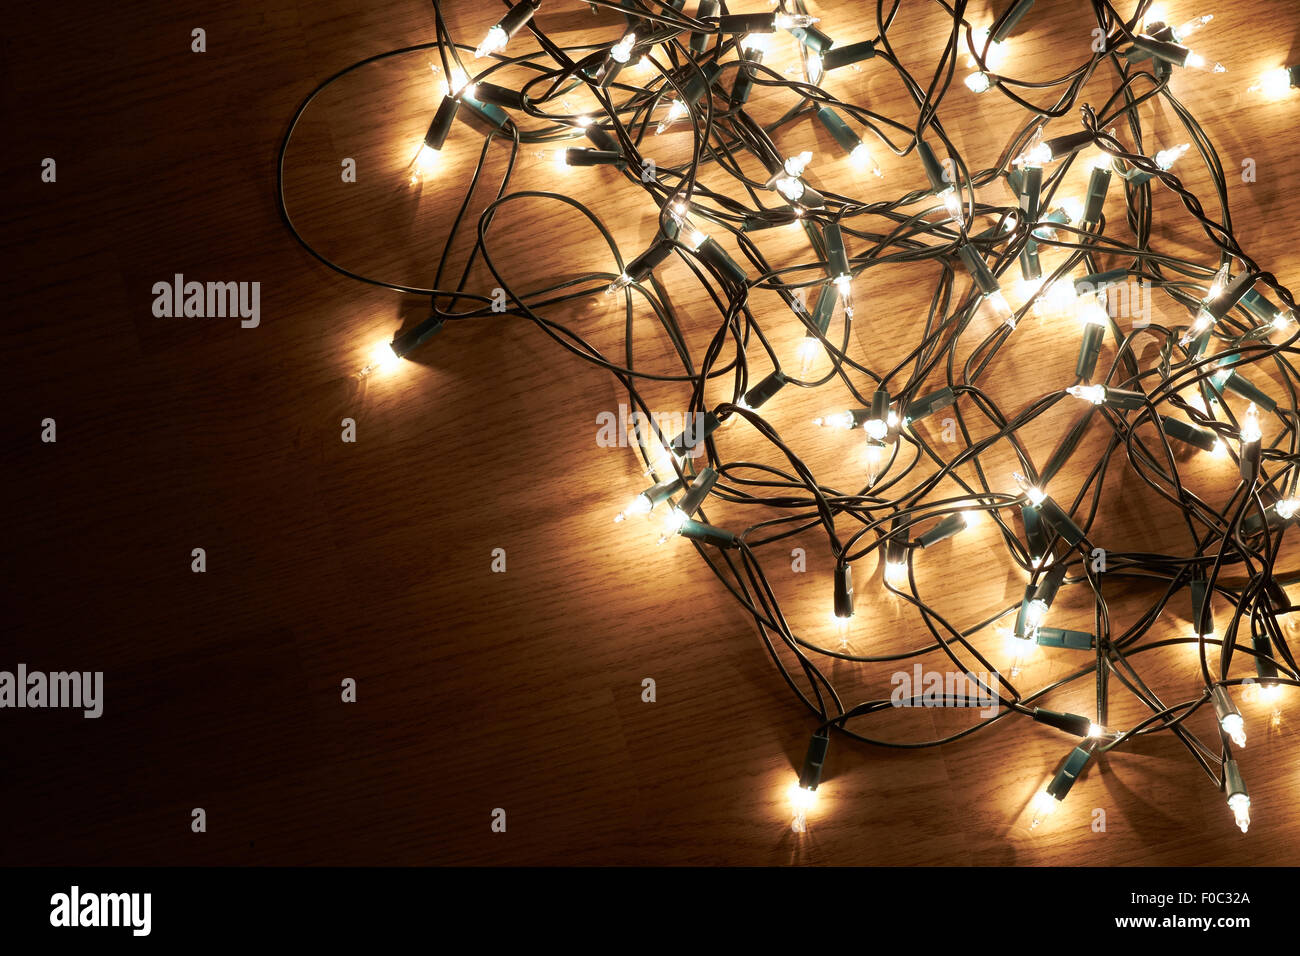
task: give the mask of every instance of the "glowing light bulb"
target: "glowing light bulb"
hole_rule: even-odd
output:
[[[1228,798],[1229,809],[1233,812],[1236,824],[1243,833],[1247,833],[1251,822],[1249,810],[1250,806],[1250,798],[1247,794],[1237,793]]]
[[[1041,489],[1031,484],[1026,477],[1018,472],[1014,472],[1012,477],[1020,490],[1034,506],[1040,505],[1047,497],[1045,492]]]
[[[1183,155],[1191,149],[1190,144],[1183,143],[1176,146],[1158,151],[1153,158],[1154,164],[1164,171],[1170,170],[1176,161]]]
[[[770,44],[770,34],[762,33],[753,33],[745,35],[741,41],[741,47],[745,52],[763,54],[767,52]]]
[[[773,24],[775,29],[780,30],[806,29],[819,22],[819,18],[806,14],[795,14],[780,12],[773,15]]]
[[[792,832],[803,833],[807,831],[807,813],[816,805],[816,791],[801,786],[796,782],[791,785],[787,795],[792,811]]]
[[[1290,520],[1300,509],[1300,499],[1293,497],[1288,497],[1277,502],[1274,507],[1276,514],[1284,520]],[[1280,685],[1274,685],[1280,689]]]
[[[1283,689],[1283,685],[1273,682],[1259,684],[1257,692],[1259,699],[1263,702],[1270,704],[1275,704],[1280,699]]]
[[[647,495],[643,493],[637,496],[624,510],[616,515],[614,519],[614,523],[620,523],[630,516],[639,515],[647,515],[653,510],[653,504]]]
[[[806,56],[805,63],[805,72],[808,82],[815,85],[819,83],[824,75],[824,61],[820,54],[813,51],[809,51]]]
[[[1173,28],[1173,34],[1178,43],[1183,43],[1187,37],[1199,30],[1199,29],[1213,20],[1213,14],[1206,14],[1184,22]]]
[[[896,589],[899,589],[908,582],[908,565],[904,562],[895,561],[886,563],[884,573],[884,578],[887,583]]]
[[[1056,810],[1059,801],[1044,789],[1036,794],[1031,805],[1032,812],[1030,830],[1034,829],[1039,825]]]
[[[1013,165],[1028,166],[1042,166],[1051,162],[1054,157],[1052,150],[1045,142],[1038,141],[1013,161]]]
[[[800,177],[805,172],[814,155],[809,151],[804,151],[794,156],[785,160],[783,167],[787,175],[794,177]]]
[[[381,374],[386,374],[395,371],[401,364],[401,357],[397,354],[389,340],[384,340],[374,346],[371,353],[371,360],[359,373],[359,377],[366,377],[377,372]]]
[[[988,304],[992,312],[1000,321],[1011,329],[1015,329],[1017,323],[1014,310],[1012,310],[1000,289],[996,290],[985,297],[984,301]]]
[[[950,186],[937,195],[942,202],[951,218],[960,225],[964,224],[963,207],[962,197],[954,186]]]
[[[627,64],[631,57],[632,52],[636,42],[636,36],[635,32],[630,32],[622,38],[610,49],[610,57],[620,64]]]
[[[1180,339],[1180,345],[1186,346],[1215,325],[1216,321],[1214,316],[1209,310],[1202,306],[1198,311],[1192,323]]]
[[[1032,599],[1026,608],[1023,620],[1024,630],[1027,639],[1034,639],[1049,611],[1048,605],[1042,599]]]
[[[1100,385],[1078,385],[1067,388],[1066,392],[1074,397],[1085,400],[1095,405],[1101,405],[1105,403],[1106,397],[1105,387]]]
[[[664,119],[658,126],[656,130],[656,134],[660,134],[667,130],[670,126],[688,115],[689,109],[685,103],[679,99],[673,99],[670,103],[668,112]]]
[[[1222,718],[1221,725],[1223,730],[1237,747],[1242,748],[1246,746],[1246,735],[1244,721],[1240,713],[1229,713]]]
[[[852,277],[848,275],[841,275],[836,277],[833,281],[838,293],[846,318],[852,318],[854,311],[852,297]]]
[[[1091,737],[1098,737],[1105,736],[1106,732],[1104,727],[1102,725],[1095,723],[1091,723],[1089,727],[1088,736]]]
[[[1084,202],[1076,197],[1068,197],[1062,200],[1062,207],[1068,217],[1069,222],[1077,224],[1081,222],[1085,211],[1085,206]]]
[[[1084,325],[1092,324],[1105,328],[1109,327],[1109,314],[1107,308],[1094,298],[1090,303],[1080,306],[1078,314]]]
[[[698,251],[703,244],[709,239],[708,235],[692,225],[687,225],[685,229],[680,236],[682,243],[692,252]]]
[[[492,27],[475,51],[475,59],[482,58],[501,51],[508,45],[509,37],[506,31],[499,24]]]
[[[866,449],[866,459],[867,481],[868,487],[874,486],[885,464],[887,455],[887,449],[885,445],[876,440],[868,439]]]
[[[822,427],[828,427],[846,430],[851,430],[854,426],[854,416],[850,411],[831,413],[831,414],[813,419],[813,424]],[[814,343],[819,344],[816,339],[811,339]]]
[[[834,612],[831,615],[832,622],[835,628],[841,650],[846,648],[852,631],[853,615],[852,613],[842,616]]]
[[[411,185],[418,185],[435,174],[440,164],[440,151],[434,149],[426,144],[422,144],[419,149],[410,167],[411,171],[410,181]]]
[[[441,84],[442,93],[446,96],[458,96],[462,94],[469,97],[474,97],[476,90],[476,85],[470,82],[470,79],[464,69],[457,65],[452,67],[450,74],[444,78]],[[437,73],[440,69],[435,65],[433,69]]]
[[[1262,441],[1262,432],[1260,424],[1258,410],[1256,406],[1252,401],[1244,414],[1240,431],[1240,439],[1243,444],[1248,444]]]
[[[883,173],[879,165],[875,161],[865,143],[859,143],[849,154],[850,162],[857,171],[862,172],[869,168],[876,177],[883,177]]]
[[[1286,96],[1293,87],[1291,71],[1283,67],[1268,70],[1261,74],[1259,80],[1248,88],[1247,92],[1262,92],[1268,99],[1278,99]]]
[[[674,507],[665,520],[662,533],[657,543],[661,545],[679,533],[689,519],[688,515],[679,508]]]
[[[1193,51],[1188,54],[1186,59],[1183,64],[1184,67],[1217,74],[1226,72],[1226,67],[1216,61],[1212,63],[1200,54]]]
[[[1274,316],[1271,323],[1273,330],[1278,331],[1285,331],[1296,321],[1293,313],[1289,311],[1279,311]]]
[[[1007,54],[1006,44],[1002,42],[989,42],[989,30],[983,26],[972,30],[972,42],[974,51],[982,55],[987,66],[994,71],[998,70],[1005,61]],[[971,59],[972,65],[978,65],[972,54]]]
[[[977,94],[985,92],[992,87],[992,83],[988,73],[982,72],[975,72],[967,76],[964,82],[967,87],[973,92]]]
[[[882,441],[888,433],[889,425],[886,420],[878,419],[868,419],[863,424],[863,429],[870,438],[878,441]]]
[[[823,352],[821,342],[816,337],[806,336],[801,343],[798,350],[798,355],[800,360],[801,376],[806,378],[811,371]]]

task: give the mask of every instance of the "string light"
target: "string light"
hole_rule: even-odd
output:
[[[1219,195],[1228,187],[1211,143],[1182,104],[1175,111],[1185,128],[1150,156],[1139,104],[1166,95],[1172,67],[1224,72],[1185,44],[1209,15],[1171,27],[1153,13],[1121,23],[1110,4],[1091,4],[1108,35],[1132,39],[1088,62],[1124,77],[1124,93],[1099,112],[1080,98],[1076,67],[1050,83],[1019,79],[1020,32],[1033,33],[1032,0],[1015,0],[984,28],[956,18],[950,31],[972,60],[961,110],[1001,99],[1023,110],[1009,143],[981,138],[962,156],[938,120],[954,71],[925,88],[889,55],[885,37],[836,42],[870,20],[790,2],[753,14],[707,0],[688,18],[682,4],[635,0],[594,4],[626,15],[619,31],[566,48],[533,21],[537,0],[515,3],[471,52],[490,66],[473,78],[435,0],[436,41],[443,93],[412,165],[411,179],[453,191],[486,175],[494,152],[511,159],[495,203],[478,220],[474,257],[487,261],[513,315],[535,323],[577,356],[614,373],[640,410],[645,381],[682,383],[692,424],[667,442],[657,429],[636,431],[645,477],[613,522],[660,525],[659,544],[684,558],[697,549],[743,603],[782,671],[816,714],[816,729],[790,798],[793,830],[807,831],[832,733],[871,741],[866,722],[889,701],[843,706],[819,657],[862,668],[896,660],[874,627],[876,600],[917,609],[935,648],[963,657],[987,633],[1014,679],[1038,647],[1078,658],[1098,682],[1098,712],[1088,716],[1026,706],[1038,693],[1001,690],[998,711],[1080,739],[1031,806],[1031,830],[1048,820],[1092,761],[1147,734],[1178,732],[1198,755],[1213,751],[1193,736],[1187,708],[1165,711],[1145,691],[1133,693],[1153,714],[1127,732],[1108,713],[1107,668],[1122,653],[1126,672],[1141,665],[1146,636],[1172,617],[1203,663],[1188,674],[1202,694],[1189,709],[1212,708],[1223,743],[1220,785],[1239,828],[1250,826],[1250,800],[1229,747],[1245,747],[1246,725],[1229,692],[1233,650],[1252,656],[1259,684],[1271,693],[1299,683],[1277,614],[1289,608],[1273,575],[1277,541],[1300,516],[1298,434],[1288,408],[1259,385],[1300,380],[1283,356],[1297,334],[1293,297],[1180,182],[1182,167],[1203,158]],[[1112,553],[1133,580],[1156,583],[1152,612],[1122,636],[1114,631],[1090,561],[1109,503],[1092,460],[1075,488],[1076,436],[1037,468],[1021,437],[1065,396],[1075,419],[1114,433],[1110,450],[1151,483],[1184,490],[1179,507],[1201,542],[1183,554]],[[589,213],[582,195],[618,187],[638,190],[634,214],[658,215],[658,231],[629,247],[610,231],[601,261],[572,262],[564,283],[530,293],[514,287],[511,264],[491,257],[494,224],[515,196],[550,199]],[[822,572],[838,644],[824,648],[826,602],[807,630],[778,604],[761,559],[796,532],[825,535],[831,556]],[[953,640],[929,604],[929,575],[974,546],[989,577],[1008,573],[1020,603],[979,610],[980,623]],[[670,377],[646,368],[630,339],[606,355],[555,313],[582,297],[637,317],[651,314],[668,333],[683,369]],[[364,375],[395,367],[448,323],[498,316],[490,298],[440,272],[429,290],[364,279],[430,300],[432,314],[378,348]],[[1188,448],[1239,461],[1243,505],[1216,512],[1169,452]],[[919,112],[900,125],[881,122],[834,73],[847,67],[908,82]],[[1209,245],[1187,260],[1156,244],[1161,223],[1146,191],[1173,190]],[[701,340],[659,285],[670,267],[704,284],[719,320]],[[887,315],[865,291],[896,280],[895,267],[923,260],[934,268],[933,288],[915,287],[907,314]],[[794,391],[835,388],[822,418],[774,427],[778,411]],[[1098,633],[1062,627],[1053,608],[1062,594],[1094,601]],[[1173,320],[1138,319],[1118,306],[1134,285],[1159,291]],[[1034,350],[1078,348],[1075,382],[1045,381]],[[648,143],[677,124],[693,140],[679,163],[650,162]],[[818,473],[805,459],[808,446],[832,447],[854,474],[851,488]],[[483,166],[451,169],[442,151],[454,133],[483,146]],[[279,160],[281,212],[301,242],[284,201],[284,157],[293,129],[318,92],[343,74],[407,49],[370,58],[320,84],[293,118]],[[795,235],[808,248],[801,261],[770,262],[765,237]],[[564,170],[560,187],[512,192],[510,177],[531,166],[539,175]],[[1253,89],[1275,97],[1296,86],[1296,70],[1270,70]],[[1019,456],[1013,488],[984,456],[996,445]],[[572,240],[539,218],[536,244],[564,250]],[[801,147],[825,130],[848,164]],[[1212,602],[1231,606],[1233,625],[1216,640]],[[882,340],[910,357],[893,368],[873,351]],[[1191,595],[1191,635],[1184,615],[1167,598],[1185,588]],[[740,439],[766,444],[775,462],[738,451]],[[1022,347],[1018,323],[1042,324],[1047,334]],[[1025,110],[1029,99],[1052,86],[1068,95]],[[1018,368],[1018,395],[988,384]],[[881,556],[883,587],[867,587],[869,561]],[[531,79],[511,85],[503,64],[525,67]],[[1223,567],[1241,568],[1247,583],[1224,585]],[[899,160],[885,181],[875,155]],[[1019,289],[1022,309],[1012,309],[1002,289]],[[1204,467],[1235,482],[1230,468]],[[748,103],[761,84],[761,111]],[[836,305],[845,320],[831,335]]]

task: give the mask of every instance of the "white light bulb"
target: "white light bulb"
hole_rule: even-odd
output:
[[[806,832],[807,828],[806,814],[816,805],[816,791],[801,786],[796,782],[791,785],[787,794],[793,814],[792,827],[793,832],[800,833]]]
[[[806,14],[795,14],[780,12],[773,15],[773,24],[775,29],[780,30],[806,29],[819,22],[819,18]]]
[[[1100,152],[1088,162],[1088,166],[1089,170],[1099,169],[1100,170],[1108,170],[1112,169],[1114,161],[1112,156],[1108,153],[1104,152]]]
[[[868,148],[865,143],[859,143],[850,153],[849,158],[851,163],[857,171],[863,171],[869,168],[875,176],[882,177],[883,173],[880,167],[874,160]]]
[[[1042,166],[1051,162],[1054,157],[1051,148],[1044,142],[1039,142],[1023,153],[1014,161],[1014,165],[1031,166]]]
[[[1007,54],[1006,44],[1002,42],[987,43],[989,36],[988,28],[981,27],[972,29],[972,39],[974,52],[982,55],[987,66],[994,71],[998,70],[1005,61]],[[973,54],[971,57],[972,65],[976,65]]]
[[[1183,155],[1190,150],[1190,144],[1183,143],[1176,146],[1158,151],[1155,155],[1153,159],[1156,166],[1165,171],[1170,170],[1176,161]]]
[[[493,26],[475,51],[475,58],[482,58],[503,50],[509,42],[509,37],[499,24]]]
[[[636,36],[635,32],[630,32],[611,48],[610,55],[615,61],[621,64],[626,64],[630,59],[633,48],[636,42]]]
[[[1047,604],[1042,600],[1037,598],[1030,601],[1026,608],[1023,620],[1025,636],[1029,639],[1034,639],[1049,611]]]
[[[624,521],[627,517],[635,515],[645,515],[650,513],[653,509],[653,505],[649,498],[644,493],[637,496],[624,510],[614,517],[614,521],[617,523]]]
[[[813,51],[809,51],[806,57],[805,64],[805,71],[808,82],[815,85],[819,83],[824,75],[824,63],[821,55]]]
[[[1017,472],[1013,473],[1013,479],[1024,495],[1028,498],[1032,505],[1036,506],[1040,505],[1045,500],[1046,496],[1045,492],[1036,486],[1031,485],[1025,476]]]
[[[854,313],[852,297],[852,277],[849,275],[841,275],[833,278],[833,283],[836,287],[843,310],[846,317],[851,318]]]
[[[1245,794],[1238,793],[1229,797],[1228,804],[1234,815],[1235,822],[1243,833],[1247,833],[1250,823],[1250,798]]]
[[[1277,99],[1287,95],[1292,87],[1290,71],[1285,68],[1276,68],[1265,71],[1260,77],[1259,81],[1248,88],[1248,92],[1262,92],[1267,98]]]
[[[388,374],[396,370],[401,364],[401,358],[393,348],[391,341],[385,340],[378,343],[372,348],[370,361],[359,373],[360,377],[365,377],[373,373]]]
[[[1226,72],[1226,68],[1221,64],[1217,62],[1211,63],[1198,53],[1190,51],[1183,65],[1187,68],[1195,69],[1218,74]]]
[[[1223,730],[1237,747],[1242,748],[1246,746],[1246,735],[1244,721],[1240,713],[1229,713],[1222,718],[1221,725]]]
[[[951,218],[960,225],[964,223],[962,197],[953,185],[938,194]]]
[[[1081,222],[1085,211],[1085,206],[1082,200],[1075,197],[1068,197],[1063,199],[1061,204],[1068,218],[1069,222],[1077,224]]]
[[[901,589],[902,586],[908,582],[908,565],[904,562],[890,562],[885,565],[884,577],[886,582],[896,589]]]
[[[1016,326],[1016,315],[1007,302],[1001,290],[996,290],[985,297],[985,301],[989,306],[994,315],[1004,324],[1013,330]]]
[[[804,151],[794,156],[785,160],[783,167],[788,176],[795,177],[800,177],[805,172],[814,155],[809,151]]]
[[[670,126],[684,117],[689,113],[689,109],[684,102],[678,99],[673,99],[670,104],[668,112],[664,119],[659,125],[656,130],[657,134],[662,133]]]
[[[440,152],[426,144],[422,144],[417,153],[412,163],[410,181],[411,185],[418,185],[435,173],[440,163]]]
[[[657,542],[661,545],[679,533],[689,519],[688,515],[679,508],[674,507],[666,518],[661,536]]]
[[[1249,444],[1258,442],[1262,440],[1262,432],[1260,424],[1258,410],[1256,406],[1252,401],[1244,414],[1240,431],[1240,439],[1243,444]]]
[[[1077,398],[1083,399],[1095,405],[1103,405],[1106,400],[1106,391],[1104,386],[1098,385],[1085,385],[1081,386],[1072,386],[1066,389],[1067,393]]]
[[[1056,810],[1059,801],[1045,790],[1036,794],[1031,805],[1032,813],[1030,829],[1034,829]]]
[[[1184,43],[1189,36],[1214,19],[1213,14],[1206,14],[1184,22],[1173,28],[1173,33],[1178,43]]]
[[[880,474],[886,461],[887,453],[886,446],[876,441],[868,440],[866,450],[866,459],[867,483],[869,487],[874,485]]]
[[[851,430],[854,426],[854,419],[851,412],[846,411],[834,413],[821,417],[813,419],[813,424],[824,427],[828,427],[846,430]],[[816,339],[805,339],[805,343],[811,341],[815,344],[819,344]]]
[[[768,50],[770,42],[770,34],[762,33],[755,33],[745,35],[741,42],[741,46],[744,51],[754,53],[764,53]]]
[[[1180,345],[1185,346],[1212,328],[1216,322],[1214,315],[1203,306],[1198,311],[1192,323],[1180,339]]]
[[[801,376],[806,377],[823,352],[821,342],[813,336],[806,336],[800,344],[798,351],[801,364]]]
[[[1300,508],[1300,500],[1293,497],[1280,500],[1275,504],[1274,509],[1277,515],[1285,520],[1290,520]]]
[[[985,92],[992,87],[991,81],[989,75],[983,72],[975,72],[967,76],[964,82],[967,87],[973,92],[978,94]]]
[[[853,614],[842,616],[832,612],[832,623],[834,624],[841,649],[846,648],[852,630]]]

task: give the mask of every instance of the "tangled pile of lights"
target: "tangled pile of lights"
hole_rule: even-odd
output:
[[[689,427],[670,437],[650,417],[636,436],[650,484],[616,519],[667,511],[661,542],[686,537],[748,612],[787,683],[819,720],[792,797],[795,830],[803,830],[832,733],[891,747],[862,733],[863,721],[897,702],[876,699],[846,707],[817,659],[869,664],[940,651],[969,676],[973,636],[1008,618],[1015,658],[1036,645],[1074,649],[1083,661],[1069,678],[1029,692],[1014,687],[1018,666],[997,673],[997,714],[951,737],[906,746],[938,745],[1019,715],[1079,738],[1046,789],[1032,801],[1032,827],[1056,807],[1091,760],[1144,735],[1165,731],[1177,738],[1223,794],[1244,833],[1251,803],[1233,750],[1246,746],[1246,728],[1231,689],[1247,683],[1275,694],[1300,674],[1277,618],[1292,608],[1274,569],[1284,531],[1299,517],[1294,300],[1237,242],[1228,219],[1225,175],[1212,145],[1170,88],[1185,69],[1224,73],[1186,44],[1209,17],[1168,25],[1142,0],[1126,20],[1105,0],[1089,5],[1098,28],[1092,56],[1052,82],[1016,80],[1007,51],[1033,0],[1015,0],[985,29],[965,19],[965,2],[953,4],[946,46],[928,89],[901,67],[889,36],[908,27],[898,4],[842,4],[839,23],[822,22],[800,2],[739,14],[717,0],[655,0],[600,0],[583,6],[616,10],[627,19],[622,32],[578,47],[559,47],[535,19],[540,0],[511,3],[475,50],[456,43],[435,0],[436,41],[374,56],[327,79],[303,101],[280,150],[280,197],[284,221],[314,256],[352,277],[432,299],[432,315],[384,345],[388,359],[407,357],[449,321],[493,315],[488,298],[443,281],[446,251],[431,289],[413,288],[356,275],[323,257],[295,231],[284,202],[284,158],[294,126],[319,92],[345,74],[382,58],[434,50],[445,91],[409,173],[421,184],[456,128],[510,153],[499,195],[479,217],[475,255],[509,295],[508,313],[533,321],[566,350],[615,374],[638,411],[649,412],[636,385],[645,377],[690,386]],[[490,255],[487,234],[519,159],[541,152],[567,166],[632,182],[659,211],[658,237],[625,262],[610,232],[573,196],[533,191],[584,212],[608,244],[614,268],[523,295]],[[757,559],[761,548],[820,527],[834,556],[833,615],[845,629],[854,618],[853,564],[883,558],[883,589],[914,606],[933,640],[909,653],[872,657],[800,638],[786,620]],[[1105,573],[1151,589],[1151,609],[1123,632],[1112,630],[1093,559],[1103,477],[1113,455],[1180,511],[1191,543],[1182,554],[1110,552]],[[918,595],[912,557],[968,529],[978,515],[996,525],[1010,571],[1030,579],[1023,600],[964,630],[951,625]],[[864,443],[862,489],[852,495],[823,484],[761,414],[782,390],[832,385],[847,387],[858,406],[814,423],[859,432]],[[1080,318],[1075,383],[1006,412],[981,388],[981,378],[1015,350],[1017,324],[1050,308]],[[882,371],[852,347],[854,321],[887,322],[852,297],[865,271],[925,259],[943,268],[928,314],[896,316],[887,328],[913,346],[904,363]],[[952,147],[938,116],[963,57],[974,67],[955,95],[1002,95],[1022,108],[1026,119],[995,165],[975,170]],[[855,167],[862,193],[888,193],[873,148],[916,159],[916,179],[873,201],[815,188],[813,154],[782,151],[783,133],[805,123],[820,124]],[[716,307],[719,322],[704,354],[692,355],[655,271],[672,260],[688,264]],[[612,361],[572,330],[542,316],[600,291],[627,309],[627,360]],[[826,92],[824,78],[845,70],[893,71],[918,109],[906,125]],[[1133,659],[1155,647],[1189,644],[1200,658],[1196,692],[1177,702],[1162,701],[1143,680]],[[1161,251],[1152,223],[1152,190],[1169,190],[1202,231],[1214,261],[1190,261]],[[1241,479],[1225,508],[1215,510],[1180,479],[1180,465],[1193,450],[1236,460]],[[1083,400],[1078,419],[1043,469],[1036,469],[1016,437],[1020,429],[1069,396]],[[630,332],[635,311],[654,312],[683,364],[679,376],[652,375],[633,367]],[[1057,501],[1048,490],[1091,423],[1109,430],[1109,445],[1073,502]],[[1111,293],[1134,283],[1148,285],[1184,322],[1122,324]],[[1148,153],[1137,107],[1154,99],[1179,117],[1189,141]],[[783,467],[723,459],[724,426],[740,420],[780,454]],[[758,245],[765,229],[802,229],[814,258],[798,267],[772,268]],[[1047,623],[1059,590],[1068,586],[1092,591],[1096,614],[1092,633]],[[1037,702],[1067,681],[1092,677],[1098,686],[1094,716],[1048,710]],[[1214,220],[1171,169],[1192,150],[1208,168],[1222,212]],[[1162,641],[1150,638],[1170,599],[1187,590],[1195,633]],[[691,160],[679,166],[654,165],[645,152],[658,134],[690,131]],[[1106,722],[1111,682],[1121,684],[1150,714],[1126,730]],[[711,500],[776,514],[745,529],[712,525],[702,511]],[[783,362],[763,330],[779,324],[803,330],[796,368]],[[962,427],[958,440],[934,446],[917,424],[943,411]],[[1082,87],[1099,70],[1114,74],[1115,91],[1100,109],[1078,101]],[[1000,441],[1020,461],[1014,475],[986,475],[979,458]],[[1300,68],[1266,73],[1251,94],[1284,95],[1300,82]],[[1193,735],[1187,719],[1207,705],[1217,717],[1217,748]],[[778,42],[798,52],[798,76],[776,71],[763,61]],[[754,90],[787,99],[784,115],[751,115]],[[1105,202],[1117,179],[1124,190],[1125,223],[1107,223]],[[1088,171],[1083,197],[1057,198],[1075,163]],[[481,166],[440,182],[472,192],[484,171]],[[728,386],[732,400],[705,407],[705,385]],[[579,114],[565,106],[576,89],[599,105]],[[1212,604],[1231,608],[1230,624],[1216,637]],[[1056,88],[1061,96],[1043,107],[1021,97]],[[774,308],[754,308],[755,290],[775,293]],[[498,82],[509,69],[528,71],[527,83]],[[1229,677],[1233,658],[1253,665],[1248,676]],[[995,202],[993,187],[1011,190],[1015,203]],[[968,415],[993,429],[972,438]],[[977,346],[963,363],[956,360],[958,343]],[[727,234],[744,264],[713,237]],[[1112,360],[1098,369],[1109,332]]]

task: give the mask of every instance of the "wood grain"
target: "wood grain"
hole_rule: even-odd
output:
[[[418,303],[331,273],[293,243],[275,211],[275,152],[293,108],[317,81],[365,55],[435,39],[428,4],[272,1],[255,6],[88,6],[55,32],[40,7],[12,10],[4,47],[7,300],[3,452],[10,481],[3,666],[106,671],[105,717],[4,710],[4,861],[22,864],[1300,864],[1296,692],[1288,691],[1277,728],[1261,704],[1242,704],[1253,737],[1241,760],[1256,811],[1249,836],[1237,832],[1221,795],[1176,742],[1164,736],[1106,757],[1080,780],[1062,811],[1031,835],[1024,808],[1071,747],[1063,735],[1021,720],[940,748],[898,751],[835,741],[809,834],[790,833],[784,796],[813,724],[774,671],[749,620],[683,542],[658,548],[648,528],[615,529],[609,519],[640,486],[634,451],[596,445],[596,415],[626,400],[615,381],[516,317],[451,324],[393,377],[354,380],[371,347],[410,322]],[[412,286],[428,286],[483,136],[459,123],[438,176],[411,190],[404,174],[439,95],[427,54],[415,53],[358,71],[322,96],[300,123],[289,153],[288,202],[304,235],[348,268]],[[1222,78],[1178,73],[1171,89],[1204,126],[1229,172],[1232,225],[1246,250],[1287,284],[1300,277],[1293,99],[1267,104],[1244,90],[1263,68],[1296,61],[1294,20],[1278,4],[1224,4],[1197,43],[1231,70]],[[520,291],[616,265],[596,230],[555,202],[507,204],[489,229],[489,254]],[[1024,578],[1006,574],[991,527],[917,559],[919,593],[963,627],[1018,599]],[[939,267],[923,263],[872,268],[857,282],[856,348],[878,369],[898,363],[924,313]],[[606,169],[557,174],[526,150],[514,187],[570,190],[613,230],[625,260],[650,241],[658,214],[638,187]],[[989,389],[1004,409],[1017,409],[1069,380],[1077,341],[1072,318],[1048,316],[1025,323]],[[789,618],[813,637],[827,630],[832,562],[824,537],[812,533],[761,554]],[[1187,549],[1178,514],[1116,466],[1095,536],[1111,550]],[[1087,57],[1092,23],[1080,3],[1039,1],[1012,39],[1016,75],[1040,81]],[[773,402],[769,420],[830,486],[860,485],[859,445],[808,426],[811,418],[849,402],[830,387]],[[197,280],[262,282],[262,324],[153,317],[151,285],[178,273]],[[918,161],[874,147],[885,177],[858,182],[821,129],[803,121],[776,134],[782,149],[814,148],[817,187],[884,199],[923,185]],[[993,164],[1023,115],[994,92],[975,98],[959,82],[939,112],[957,148],[979,169]],[[914,609],[886,597],[869,559],[855,571],[862,623],[854,644],[883,654],[916,646],[924,633]],[[947,33],[939,5],[906,1],[890,34],[897,57],[927,81]],[[890,68],[869,61],[827,87],[907,124],[916,110]],[[697,350],[713,335],[715,306],[677,261],[660,274]],[[621,357],[622,310],[596,297],[547,314]],[[1158,247],[1209,264],[1216,256],[1171,194],[1155,194]],[[1143,675],[1166,700],[1191,699],[1201,686],[1189,650],[1145,654]],[[615,18],[556,1],[538,19],[562,44],[613,36]],[[914,710],[887,714],[871,729],[900,742],[952,732],[970,715]],[[813,3],[841,43],[877,35],[866,4]],[[803,334],[770,291],[751,298],[787,361]],[[1188,458],[1179,467],[1209,500],[1231,491],[1232,465]],[[1060,404],[1024,436],[1040,466],[1078,409]],[[447,0],[454,36],[475,44],[499,7]],[[674,372],[670,344],[638,313],[637,367]],[[832,669],[834,680],[863,697],[888,694],[890,666]],[[803,233],[777,229],[756,239],[776,265],[810,259]],[[1025,668],[1027,687],[1068,676],[1077,665],[1067,651],[1045,651]],[[1185,140],[1167,106],[1142,107],[1151,150]],[[1127,626],[1153,598],[1150,589],[1114,584],[1112,626]],[[1074,588],[1062,593],[1061,625],[1091,628],[1091,600]],[[1088,712],[1093,686],[1084,678],[1051,695],[1048,707]],[[741,424],[722,437],[727,458],[770,455]],[[689,136],[678,131],[652,146],[661,167],[689,157]],[[507,155],[497,144],[470,215],[491,201]],[[670,384],[645,388],[652,409],[682,410],[688,391]],[[1176,171],[1212,209],[1208,178],[1190,154]],[[1115,88],[1112,72],[1100,69],[1079,99],[1099,107]],[[771,513],[719,505],[714,523],[740,528]],[[784,92],[759,93],[752,108],[772,120],[790,104]],[[1171,603],[1157,632],[1184,635],[1190,609]],[[1111,189],[1110,230],[1126,237],[1119,189]],[[447,273],[458,277],[474,239],[459,237]],[[1052,492],[1071,498],[1083,472],[1068,469]],[[1142,716],[1116,689],[1115,723]],[[792,573],[787,548],[808,549],[808,573]],[[40,183],[39,160],[57,158],[58,183]],[[42,418],[58,420],[58,444],[38,441]],[[208,833],[190,833],[191,808],[207,809]],[[479,265],[468,286],[484,294],[496,283]],[[358,160],[358,183],[340,182],[342,158]],[[193,547],[207,549],[208,573],[190,573]],[[192,28],[207,29],[208,52],[190,53]],[[1174,23],[1203,11],[1182,2],[1168,4]],[[339,702],[345,677],[359,682],[357,704]],[[341,419],[356,419],[358,442],[340,442]],[[491,573],[492,549],[507,549],[508,572]],[[508,811],[507,834],[488,828],[496,807]],[[641,702],[642,678],[657,681],[657,703]],[[1091,830],[1093,808],[1107,811],[1106,833]],[[788,46],[770,57],[779,70],[795,62]],[[1103,447],[1095,427],[1078,460]],[[1255,159],[1256,183],[1233,173]],[[976,645],[1002,655],[994,634]],[[999,186],[986,200],[1015,204]]]

